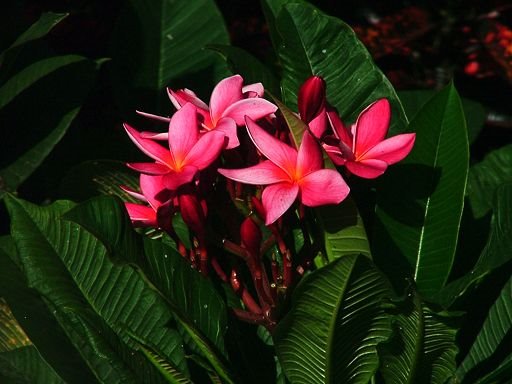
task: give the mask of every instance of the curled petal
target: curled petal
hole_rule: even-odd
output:
[[[356,157],[362,154],[380,142],[385,139],[389,127],[391,115],[390,105],[387,99],[379,99],[364,110],[359,116],[356,123],[354,136],[355,136],[353,149]]]
[[[137,110],[136,113],[140,115],[151,119],[160,121],[164,122],[169,123],[171,119],[168,117],[161,116],[148,113],[140,111]],[[142,131],[141,134],[142,135],[143,135]]]
[[[231,149],[239,146],[240,144],[237,134],[237,126],[234,120],[228,117],[225,117],[220,119],[215,128],[215,131],[223,132],[227,138],[227,142],[226,149]]]
[[[365,159],[367,160],[355,161],[347,161],[345,165],[348,170],[352,173],[360,177],[370,179],[375,178],[383,174],[387,167],[387,163],[381,160],[373,159]]]
[[[341,166],[345,164],[347,160],[343,155],[339,147],[325,144],[323,144],[323,147],[326,152],[333,163],[337,166]]]
[[[344,200],[349,193],[350,189],[337,171],[329,169],[322,169],[305,176],[300,182],[300,188],[301,194],[300,199],[303,204],[307,206],[314,207],[322,205],[337,204]]]
[[[157,163],[127,163],[127,166],[132,169],[139,172],[151,175],[163,175],[173,170],[168,167],[168,166]]]
[[[224,111],[232,104],[242,99],[243,97],[242,90],[243,80],[240,75],[236,75],[229,77],[222,80],[217,84],[212,92],[210,103],[210,114],[213,125],[216,125],[217,121],[224,115]]]
[[[299,90],[298,99],[298,108],[301,119],[307,123],[311,122],[316,116],[318,116],[325,106],[326,90],[325,82],[320,76],[310,76],[302,85]]]
[[[120,188],[129,195],[137,199],[147,203],[148,202],[146,198],[143,194],[136,191],[126,186],[122,185],[121,184]]]
[[[416,133],[410,133],[406,134],[402,134],[394,136],[383,141],[374,146],[361,156],[361,159],[376,159],[384,161],[389,165],[393,164],[402,160],[409,154],[413,147],[415,140]]]
[[[321,150],[318,144],[311,134],[307,131],[305,131],[303,137],[298,153],[296,167],[296,172],[299,177],[303,177],[307,175],[312,172],[316,171],[322,168],[323,164],[323,160]]]
[[[229,117],[236,121],[236,125],[244,125],[245,121],[245,116],[249,117],[253,120],[257,120],[273,113],[277,110],[277,106],[267,100],[260,98],[249,98],[247,99],[240,100],[228,106],[222,114],[222,117]]]
[[[285,182],[271,185],[265,188],[262,195],[262,202],[266,213],[265,224],[269,225],[273,223],[287,211],[296,199],[299,191],[299,186],[295,183],[289,183]]]
[[[141,137],[146,139],[155,140],[168,141],[168,132],[163,132],[159,133],[146,131],[143,131],[139,133]]]
[[[353,148],[353,139],[351,131],[345,126],[335,110],[332,108],[328,108],[327,112],[327,116],[335,136],[346,145],[351,148]]]
[[[315,118],[313,118],[308,124],[311,132],[312,132],[315,137],[320,138],[323,136],[327,128],[327,116],[324,108]]]
[[[183,162],[183,164],[195,166],[197,169],[201,170],[207,167],[217,159],[222,151],[225,147],[227,139],[223,132],[218,132],[214,130],[206,133],[202,135],[194,146],[187,155]]]
[[[254,166],[241,169],[218,169],[219,173],[228,178],[242,183],[256,185],[265,185],[288,181],[290,180],[289,176],[280,168],[270,161],[266,160]]]
[[[249,84],[245,86],[243,86],[242,91],[243,94],[247,97],[263,97],[264,93],[264,88],[262,84],[263,83],[252,83],[254,84]]]
[[[246,123],[249,134],[253,142],[257,148],[263,155],[290,175],[290,177],[294,176],[297,159],[297,151],[269,134],[261,127],[248,117],[246,117]]]
[[[197,120],[197,109],[192,103],[187,103],[179,110],[174,114],[169,125],[169,136],[168,134],[169,147],[173,156],[176,166],[180,167],[184,159],[196,143],[198,140],[199,132]]]
[[[193,91],[186,89],[176,91],[172,91],[169,87],[167,90],[170,99],[175,108],[179,110],[182,107],[187,103],[191,103],[197,107],[197,111],[201,117],[201,122],[209,127],[212,125],[211,122],[209,109],[207,105],[200,99],[196,95]]]
[[[169,150],[163,147],[159,144],[153,141],[148,139],[142,138],[138,131],[133,128],[127,124],[124,124],[124,127],[130,138],[145,154],[157,161],[163,164],[166,164],[172,167],[174,163],[171,154]]]
[[[171,172],[165,175],[162,182],[165,188],[169,190],[176,190],[181,186],[190,182],[193,180],[198,171],[197,167],[193,166],[185,166],[178,172]]]
[[[165,176],[157,176],[141,174],[140,177],[140,186],[141,190],[146,198],[148,202],[155,211],[164,203],[168,201],[171,197],[169,190],[167,190],[165,186],[164,181]]]
[[[145,206],[137,204],[129,203],[125,203],[125,206],[132,222],[136,225],[143,226],[152,226],[156,227],[157,223],[156,212],[152,208]]]

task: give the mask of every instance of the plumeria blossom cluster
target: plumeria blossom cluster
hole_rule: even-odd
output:
[[[307,207],[340,204],[349,194],[350,189],[339,170],[325,167],[324,153],[347,174],[353,174],[365,178],[374,178],[382,174],[388,166],[401,160],[412,150],[415,134],[402,134],[386,139],[391,117],[389,102],[385,99],[376,100],[362,112],[355,123],[349,126],[345,125],[334,108],[326,101],[326,83],[318,76],[309,77],[299,90],[297,119],[303,120],[305,128],[296,145],[276,106],[264,98],[264,89],[261,83],[245,85],[241,76],[234,75],[219,82],[212,92],[208,105],[189,89],[168,90],[169,99],[176,111],[170,118],[143,112],[137,113],[166,125],[164,132],[139,132],[128,124],[124,126],[129,137],[152,161],[127,164],[140,174],[140,190],[121,187],[141,203],[126,203],[126,209],[135,226],[156,228],[170,235],[180,253],[206,276],[211,269],[239,295],[246,309],[234,311],[240,318],[272,328],[276,321],[276,309],[284,293],[311,264],[312,258],[317,252],[312,244],[305,244],[306,252],[293,256],[286,240],[295,220],[303,232],[307,232],[307,225],[302,225]],[[188,248],[175,230],[173,220],[178,214],[188,227],[190,240]],[[252,284],[248,285],[240,279],[240,268],[247,268],[252,278]],[[231,253],[238,262],[226,260]]]

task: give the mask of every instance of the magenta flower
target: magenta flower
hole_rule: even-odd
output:
[[[325,132],[327,127],[326,100],[326,87],[325,82],[320,76],[310,76],[302,85],[299,91],[298,98],[298,103],[299,115],[302,120],[307,123],[313,135],[318,138],[321,138]]]
[[[363,178],[375,178],[383,174],[389,165],[399,162],[408,155],[414,145],[415,133],[400,134],[387,139],[386,137],[389,127],[391,112],[389,103],[387,99],[380,99],[373,103],[360,113],[356,122],[350,129],[345,126],[334,110],[327,113],[335,135],[334,140],[328,140],[324,147],[333,162],[337,165],[344,165],[352,173]]]
[[[323,163],[321,149],[309,132],[305,132],[300,147],[298,151],[276,139],[260,127],[251,118],[246,118],[246,123],[249,134],[257,149],[268,159],[252,167],[241,169],[219,169],[219,173],[230,179],[243,183],[255,185],[267,185],[263,192],[262,197],[263,206],[266,212],[266,225],[272,224],[287,211],[297,198],[305,205],[312,207],[329,204],[338,204],[349,194],[349,188],[336,170],[322,169]]]
[[[131,140],[147,155],[156,161],[152,163],[128,163],[129,167],[144,174],[153,175],[161,175],[163,184],[167,189],[174,190],[184,184],[191,182],[199,171],[204,169],[217,159],[225,145],[225,136],[222,132],[212,131],[200,136],[198,126],[196,107],[188,102],[178,111],[172,117],[169,124],[168,138],[169,150],[152,140],[142,137],[138,131],[126,124],[124,126]]]
[[[243,86],[243,79],[239,74],[220,80],[212,92],[209,106],[196,96],[194,92],[188,89],[183,89],[175,91],[168,89],[169,97],[174,106],[178,109],[182,108],[186,103],[191,103],[196,106],[201,118],[201,125],[207,131],[217,130],[224,133],[228,139],[226,149],[235,148],[240,144],[237,135],[237,125],[245,125],[244,117],[248,116],[256,120],[276,112],[277,108],[274,104],[262,98],[264,89],[261,83],[257,83]],[[147,132],[143,132],[142,137],[164,140],[168,139],[166,133],[155,134]],[[142,115],[168,122],[169,118],[138,112]]]

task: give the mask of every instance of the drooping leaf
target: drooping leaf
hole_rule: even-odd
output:
[[[304,134],[308,129],[307,124],[304,122],[292,111],[283,103],[278,99],[276,97],[272,96],[273,101],[278,107],[290,132],[292,140],[294,144],[297,149],[299,148]]]
[[[293,109],[297,107],[297,97],[300,86],[309,77],[313,75],[322,76],[327,83],[327,101],[337,108],[343,120],[349,122],[355,121],[359,113],[374,101],[383,97],[388,98],[392,106],[393,117],[390,129],[391,133],[405,131],[407,120],[395,91],[384,75],[374,64],[369,53],[348,25],[337,19],[326,15],[307,3],[284,5],[275,23],[283,41],[279,51],[282,67],[282,91],[284,103]]]
[[[491,209],[494,196],[497,187],[503,184],[512,182],[512,144],[490,152],[481,162],[476,164],[469,169],[467,192],[473,214],[477,218],[484,216]]]
[[[76,322],[84,320],[100,328],[110,329],[122,338],[125,343],[129,340],[128,332],[137,336],[186,373],[187,368],[181,342],[181,338],[175,330],[167,327],[171,315],[162,299],[147,285],[136,272],[128,266],[116,266],[108,259],[105,249],[97,239],[76,224],[60,219],[60,215],[72,207],[71,203],[63,201],[57,202],[47,207],[38,207],[8,195],[6,202],[12,221],[12,231],[29,284],[52,302],[61,326],[68,325],[67,333],[77,330],[77,326],[69,325],[70,321]],[[127,372],[123,368],[124,362],[117,359],[102,362],[110,364],[111,369],[103,373],[122,378]],[[87,345],[95,342],[81,333],[79,340]],[[90,358],[99,358],[91,350]]]
[[[0,297],[0,325],[1,323],[0,332],[0,352],[3,352],[30,345],[30,341],[12,314],[10,309],[4,299]]]
[[[320,207],[315,209],[315,215],[323,232],[325,249],[329,262],[345,255],[354,254],[360,254],[371,258],[369,245],[364,226],[360,215],[354,202],[351,198],[347,198],[342,203],[335,206],[328,206]]]
[[[376,345],[390,337],[391,329],[390,319],[383,309],[383,299],[391,294],[389,284],[366,257],[358,255],[347,255],[306,276],[297,287],[293,295],[291,310],[279,324],[274,335],[276,351],[284,371],[291,383],[367,383],[375,372],[379,364]]]
[[[381,372],[387,384],[406,384],[419,383],[444,384],[453,374],[455,370],[455,360],[458,350],[455,343],[456,329],[449,317],[436,314],[420,301],[416,294],[411,293],[404,302],[398,303],[394,320],[394,334],[390,341],[379,346],[380,355],[382,360]]]
[[[492,204],[493,213],[490,226],[491,229],[486,244],[473,268],[466,274],[458,279],[451,282],[438,294],[436,298],[439,303],[445,307],[449,307],[456,299],[462,295],[474,284],[476,284],[491,272],[511,260],[512,256],[509,250],[512,249],[512,215],[509,214],[512,212],[512,184],[505,184],[496,190],[495,198]]]
[[[143,107],[156,108],[155,97],[165,96],[164,88],[173,84],[182,76],[196,73],[187,79],[193,81],[186,86],[195,90],[193,82],[197,80],[198,84],[205,83],[211,84],[214,79],[217,63],[221,63],[225,67],[224,61],[213,52],[204,48],[210,44],[228,44],[230,40],[221,14],[213,0],[202,0],[191,2],[183,0],[131,0],[120,18],[114,35],[113,48],[114,67],[112,72],[117,85],[117,92],[121,100],[131,97],[137,97],[136,101],[129,101],[129,110],[141,107],[141,98],[148,95],[154,100]],[[170,107],[170,101],[161,111],[151,110],[151,113],[162,113]],[[206,70],[205,74],[197,75],[202,70]],[[128,91],[133,95],[125,95]]]
[[[477,373],[476,377],[483,377],[480,366],[494,355],[499,353],[500,345],[507,354],[500,357],[497,356],[498,362],[510,365],[509,361],[512,357],[512,353],[509,348],[501,344],[506,342],[505,339],[512,329],[512,278],[510,278],[503,288],[499,296],[491,308],[472,346],[467,355],[460,365],[457,370],[457,378],[460,382],[467,376],[471,375],[473,370]],[[492,369],[497,367],[489,367]]]
[[[487,113],[483,106],[478,102],[465,98],[461,98],[462,106],[466,120],[468,136],[468,140],[470,144],[474,142],[482,129],[485,122]],[[398,94],[406,114],[406,115],[411,121],[420,110],[431,98],[435,96],[436,91],[432,90],[415,90],[413,91],[399,91]]]
[[[432,296],[444,286],[450,273],[456,249],[460,222],[462,214],[468,166],[468,145],[464,117],[459,97],[453,85],[449,85],[425,105],[410,124],[410,130],[417,133],[415,145],[408,157],[399,164],[391,167],[381,179],[377,196],[377,224],[375,230],[375,244],[373,255],[379,265],[397,281],[409,275],[414,277],[420,293],[427,296]],[[390,262],[389,258],[390,254],[402,258],[402,266]]]
[[[233,74],[240,74],[244,79],[244,84],[257,83],[261,82],[265,88],[273,94],[279,96],[280,92],[279,82],[274,73],[255,57],[248,52],[238,47],[227,45],[211,45],[207,47],[220,54],[226,61]]]

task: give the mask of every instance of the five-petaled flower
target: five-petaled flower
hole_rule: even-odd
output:
[[[400,134],[386,139],[391,115],[390,106],[387,99],[379,99],[361,112],[355,124],[350,127],[345,126],[334,110],[329,110],[327,114],[331,123],[335,137],[325,138],[324,148],[334,163],[339,166],[344,166],[352,173],[363,178],[375,178],[384,173],[388,166],[404,159],[412,149],[415,139],[415,133]]]
[[[262,195],[262,200],[266,215],[265,221],[267,225],[272,224],[288,210],[297,198],[305,205],[312,207],[329,204],[338,204],[349,194],[349,188],[337,170],[323,169],[323,160],[320,146],[309,132],[304,133],[300,147],[298,151],[273,137],[247,116],[246,121],[247,129],[252,140],[257,148],[267,159],[252,167],[241,169],[218,169],[219,173],[230,179],[243,183],[257,185],[266,185]]]

